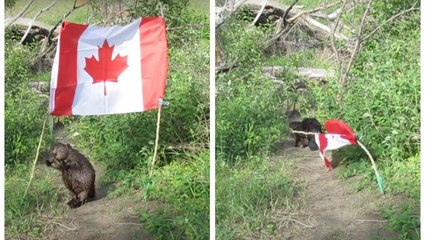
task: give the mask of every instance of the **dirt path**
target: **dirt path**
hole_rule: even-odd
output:
[[[43,239],[55,240],[57,239],[72,240],[76,239],[83,240],[116,240],[147,239],[145,240],[156,239],[153,235],[146,233],[143,229],[143,225],[140,221],[138,215],[138,211],[145,209],[149,210],[155,208],[155,203],[140,200],[140,196],[132,196],[128,195],[114,198],[109,196],[109,194],[115,186],[102,184],[102,179],[106,173],[100,164],[94,161],[90,161],[96,170],[96,197],[92,200],[79,208],[73,209],[68,208],[63,215],[55,218],[48,221],[48,229],[43,235]],[[54,133],[57,140],[64,143],[71,143],[65,132],[61,128]],[[60,172],[58,171],[57,177],[53,180],[58,188],[66,188],[62,182]],[[64,199],[63,203],[64,207],[69,199]]]
[[[293,147],[294,143],[292,139],[287,139],[283,141],[281,149],[272,159],[274,161],[292,161],[294,168],[291,174],[293,179],[303,186],[301,192],[298,197],[298,201],[302,201],[302,206],[298,211],[280,217],[287,218],[290,216],[292,220],[288,220],[288,227],[282,227],[276,236],[276,239],[311,240],[330,240],[335,239],[341,240],[346,239],[351,240],[382,239],[398,239],[397,235],[385,229],[385,220],[381,217],[380,210],[383,205],[392,200],[388,197],[384,197],[378,191],[374,192],[363,191],[357,192],[353,190],[356,183],[359,179],[355,178],[344,180],[338,179],[337,172],[344,167],[339,165],[335,170],[327,171],[323,162],[320,158],[317,151],[311,151],[307,148],[299,148]]]

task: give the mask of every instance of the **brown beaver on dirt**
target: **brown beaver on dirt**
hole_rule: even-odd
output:
[[[62,174],[62,179],[65,185],[72,193],[73,197],[67,204],[70,208],[75,208],[79,207],[87,202],[89,198],[93,198],[95,195],[95,171],[93,167],[85,156],[74,149],[69,144],[57,143],[52,147],[49,158],[46,162],[47,165],[53,168],[60,170]]]

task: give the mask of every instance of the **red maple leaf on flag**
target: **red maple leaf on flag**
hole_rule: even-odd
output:
[[[103,82],[104,84],[104,94],[106,97],[106,81],[112,82],[116,82],[119,75],[128,67],[127,62],[127,56],[121,56],[118,54],[112,61],[112,54],[114,49],[114,45],[110,46],[106,38],[102,47],[97,47],[99,48],[98,52],[99,58],[99,62],[94,56],[93,54],[91,58],[86,58],[86,66],[84,69],[93,79],[93,84]]]

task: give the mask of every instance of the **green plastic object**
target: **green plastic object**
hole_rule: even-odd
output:
[[[384,187],[383,180],[381,176],[377,176],[377,181],[379,188],[379,189],[382,194],[384,194]]]

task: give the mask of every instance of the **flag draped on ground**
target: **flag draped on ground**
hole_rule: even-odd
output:
[[[324,126],[328,134],[315,134],[315,141],[319,148],[319,153],[322,160],[323,158],[325,165],[328,169],[332,169],[331,163],[325,155],[325,150],[334,150],[344,146],[353,144],[357,144],[356,136],[350,127],[343,122],[338,120],[327,120]]]
[[[50,90],[50,114],[58,116],[69,115],[89,115],[112,114],[146,111],[160,107],[159,101],[164,98],[168,67],[168,62],[166,28],[164,20],[160,17],[139,18],[127,26],[100,27],[89,25],[84,25],[63,21],[56,54],[52,70]]]

